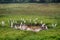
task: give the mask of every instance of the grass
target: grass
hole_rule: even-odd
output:
[[[60,40],[60,4],[36,4],[34,3],[35,4],[30,3],[32,4],[29,3],[27,4],[0,4],[0,40]],[[36,33],[36,32],[27,31],[17,30],[13,28],[10,28],[8,21],[9,20],[11,19],[14,20],[18,21],[22,19],[21,18],[25,19],[25,20],[29,21],[29,19],[32,19],[32,23],[34,19],[37,18],[38,18],[37,22],[40,23],[41,19],[44,23],[50,24],[48,26],[52,24],[53,23],[57,23],[58,24],[56,28],[52,28],[47,30],[43,30],[39,32]],[[1,25],[1,21],[4,20],[6,24],[5,25],[3,28]]]

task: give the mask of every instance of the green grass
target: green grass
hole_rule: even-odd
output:
[[[29,4],[0,4],[0,40],[60,40],[60,4],[33,4],[27,3]],[[52,28],[47,30],[43,30],[39,32],[36,33],[36,32],[27,31],[17,30],[13,28],[10,28],[8,21],[8,20],[12,19],[13,20],[17,20],[15,21],[19,20],[18,21],[22,19],[20,18],[23,18],[28,21],[30,20],[28,19],[32,19],[32,23],[34,19],[37,18],[38,18],[37,22],[40,23],[41,19],[44,23],[46,23],[50,25],[53,23],[57,23],[58,24],[56,28]],[[3,28],[1,25],[1,21],[4,20],[6,24]]]

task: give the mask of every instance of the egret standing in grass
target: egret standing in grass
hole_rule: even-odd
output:
[[[43,24],[43,21],[39,22],[42,24]]]
[[[13,26],[13,22],[11,20],[11,29]]]
[[[22,31],[22,25],[23,25],[21,21],[19,29],[20,28]]]
[[[52,26],[54,29],[57,25],[58,24],[52,24]]]
[[[2,26],[5,26],[5,22],[3,21],[1,22]]]
[[[49,27],[45,26],[45,29],[48,30],[48,28]]]
[[[19,29],[18,28],[15,24],[15,29]]]
[[[24,21],[24,25],[26,23],[25,19]]]
[[[35,20],[38,20],[38,18],[35,18]]]
[[[20,19],[23,21],[23,18]]]

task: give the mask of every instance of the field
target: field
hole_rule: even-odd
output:
[[[26,4],[23,3],[21,4],[0,4],[0,40],[60,40],[60,3],[56,4],[52,3],[54,4],[44,4],[30,3],[24,3]],[[39,32],[35,32],[27,31],[17,30],[13,28],[10,28],[8,21],[11,19],[11,20],[15,20],[16,21],[21,20],[21,18],[25,19],[25,20],[29,21],[29,19],[32,19],[32,24],[34,19],[35,21],[35,18],[38,18],[37,22],[40,23],[40,21],[42,21],[47,24],[50,24],[47,26],[51,26],[52,22],[54,24],[56,24],[58,25],[54,28],[50,28],[47,30],[43,30]],[[5,21],[5,23],[6,23],[4,27],[1,26],[1,21]]]

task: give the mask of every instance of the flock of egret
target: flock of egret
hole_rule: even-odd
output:
[[[48,29],[48,26],[45,23],[43,23],[43,21],[40,21],[40,24],[39,25],[37,24],[36,20],[38,20],[38,18],[36,18],[35,20],[33,20],[35,25],[34,26],[30,24],[30,25],[25,24],[27,22],[24,19],[21,19],[24,23],[20,22],[20,23],[17,23],[17,20],[16,23],[14,21],[11,21],[11,20],[9,21],[10,22],[10,26],[11,28],[19,29],[20,30],[34,31],[34,32],[39,32],[40,30],[47,30]],[[1,23],[2,26],[5,26],[5,21],[3,21]],[[52,27],[56,27],[57,26],[57,24],[51,24]],[[30,19],[29,22],[32,22],[32,20]],[[37,24],[37,27],[36,24]],[[15,24],[14,23],[15,23]]]

